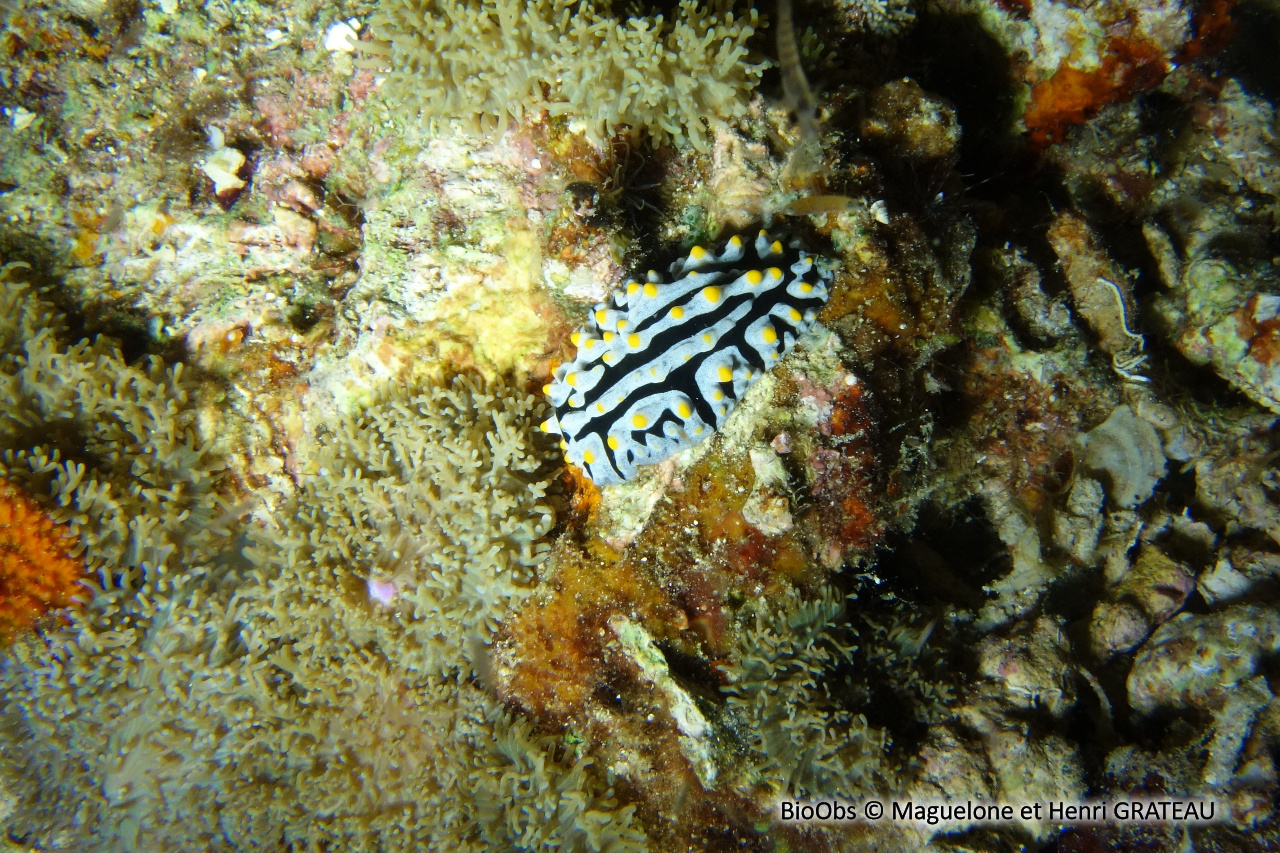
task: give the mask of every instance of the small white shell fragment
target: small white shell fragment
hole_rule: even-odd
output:
[[[210,157],[201,163],[200,168],[213,183],[215,193],[219,195],[226,191],[243,188],[246,184],[238,175],[246,160],[245,155],[234,147],[220,147]]]
[[[31,125],[35,120],[38,115],[20,106],[7,110],[10,116],[12,128],[16,131],[20,131]]]
[[[353,54],[355,50],[355,45],[358,40],[358,31],[360,24],[355,18],[348,21],[340,21],[332,25],[326,30],[324,38],[324,48],[331,53]]]
[[[666,705],[679,733],[678,740],[681,750],[705,789],[711,789],[717,777],[717,769],[710,751],[712,729],[693,699],[671,676],[666,659],[644,627],[622,616],[613,616],[608,623],[623,651],[640,671],[640,677],[653,686],[666,701]]]

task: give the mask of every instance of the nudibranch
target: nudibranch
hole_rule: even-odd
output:
[[[707,438],[723,424],[741,396],[791,349],[799,335],[811,325],[827,299],[832,272],[795,242],[788,244],[762,230],[753,240],[732,236],[717,252],[698,246],[672,264],[667,279],[650,270],[643,280],[630,280],[594,308],[586,325],[572,336],[577,358],[557,368],[545,391],[556,413],[541,426],[545,432],[561,435],[566,458],[598,485],[618,484],[635,476],[638,466],[657,463]]]

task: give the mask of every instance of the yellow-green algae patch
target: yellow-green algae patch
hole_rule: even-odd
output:
[[[472,365],[484,375],[491,377],[515,371],[529,372],[530,360],[545,348],[557,310],[548,300],[538,278],[542,260],[540,244],[532,230],[514,224],[500,255],[476,260],[463,278],[451,283],[444,296],[427,311],[421,326],[402,335],[407,348],[420,350],[446,362]]]

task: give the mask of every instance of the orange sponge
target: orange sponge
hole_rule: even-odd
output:
[[[47,611],[75,604],[84,572],[84,562],[70,554],[75,539],[48,517],[41,508],[8,482],[0,479],[0,644],[6,643]]]

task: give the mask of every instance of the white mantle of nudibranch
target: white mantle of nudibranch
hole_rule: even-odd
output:
[[[566,459],[579,467],[598,485],[618,484],[634,477],[639,466],[657,463],[704,440],[722,427],[742,395],[788,352],[798,337],[811,327],[827,297],[831,273],[800,248],[760,231],[753,241],[732,236],[718,253],[697,246],[671,266],[669,280],[650,270],[643,280],[631,280],[594,308],[589,322],[571,338],[579,350],[575,360],[558,368],[545,390],[557,414],[542,425],[545,431],[562,435]]]

